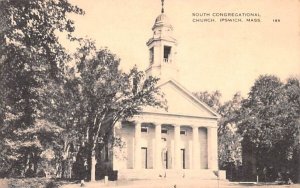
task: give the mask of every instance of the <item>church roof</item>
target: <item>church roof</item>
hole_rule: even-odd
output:
[[[157,109],[149,108],[147,107],[143,109],[143,112],[149,112],[161,114],[165,114],[174,115],[196,117],[203,118],[216,119],[220,118],[220,115],[203,102],[199,100],[189,91],[179,83],[173,79],[169,79],[160,83],[158,86],[162,91],[165,95],[165,99],[167,100],[168,111],[167,112],[162,109]]]

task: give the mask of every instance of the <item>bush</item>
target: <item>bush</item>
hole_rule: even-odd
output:
[[[34,171],[30,168],[26,170],[25,175],[26,178],[31,178],[35,177],[35,175]]]
[[[57,188],[61,186],[64,182],[53,180],[45,178],[25,178],[21,179],[8,179],[8,188]],[[1,185],[0,186],[2,188]]]
[[[41,170],[37,173],[37,177],[41,177],[39,178],[43,177],[46,177],[46,174],[44,170],[43,169]]]
[[[60,186],[58,184],[52,181],[50,182],[48,182],[45,187],[46,188],[57,188]]]

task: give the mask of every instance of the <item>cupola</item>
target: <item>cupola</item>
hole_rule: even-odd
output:
[[[146,43],[149,49],[149,65],[146,71],[147,76],[152,76],[157,77],[161,79],[178,79],[178,69],[176,63],[176,53],[177,41],[173,35],[173,27],[168,17],[164,12],[164,0],[162,0],[162,8],[161,13],[156,18],[153,27],[152,26],[153,35]]]

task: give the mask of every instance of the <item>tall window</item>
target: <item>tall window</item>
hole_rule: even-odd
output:
[[[169,63],[167,62],[171,62],[170,61],[171,47],[169,46],[164,46],[164,57],[163,55],[164,62]]]
[[[154,60],[154,51],[153,47],[152,47],[149,52],[151,53],[149,54],[150,56],[149,55],[150,60],[150,64],[152,64]]]

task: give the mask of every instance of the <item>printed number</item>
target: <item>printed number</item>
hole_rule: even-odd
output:
[[[273,19],[273,22],[280,22],[280,19]]]

